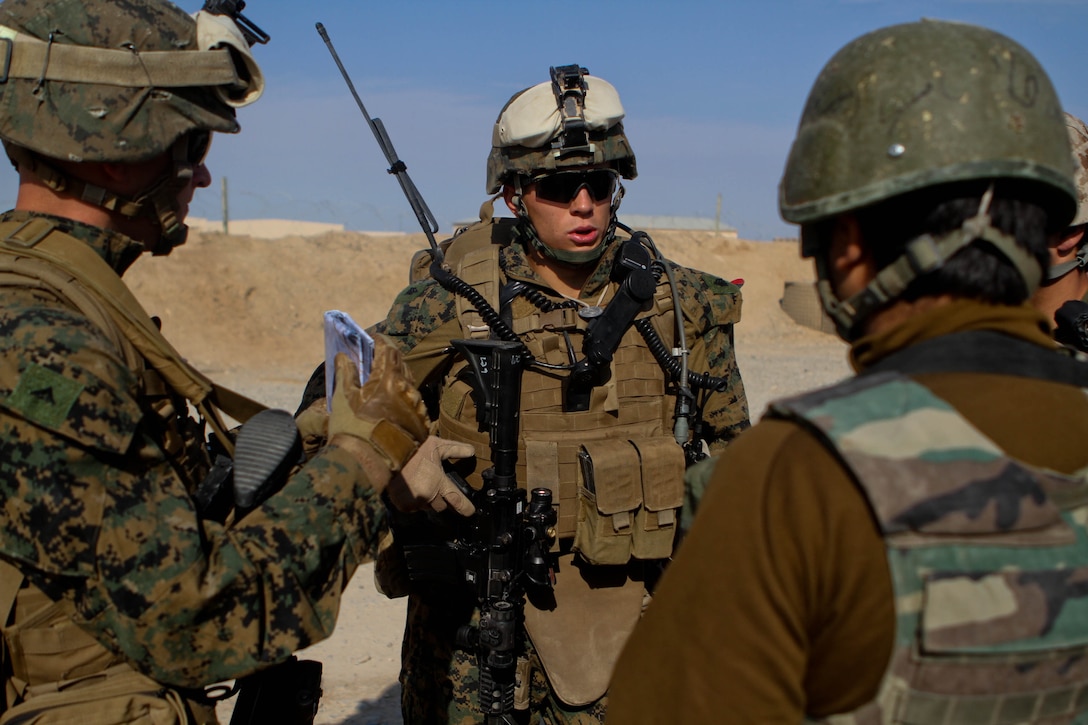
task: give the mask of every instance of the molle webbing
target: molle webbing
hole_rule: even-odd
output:
[[[634,326],[626,331],[614,355],[609,382],[593,389],[589,411],[564,413],[563,373],[534,368],[527,369],[522,379],[517,480],[527,487],[542,486],[551,489],[559,510],[558,532],[561,539],[573,536],[577,525],[581,472],[580,453],[584,442],[598,440],[645,440],[659,438],[675,442],[666,427],[672,412],[673,398],[667,394],[663,372]],[[570,362],[567,337],[578,355],[587,323],[572,308],[542,312],[522,296],[511,302],[511,326],[535,358],[560,365]],[[483,485],[479,474],[491,465],[488,435],[479,431],[470,384],[461,379],[467,362],[457,361],[447,376],[447,387],[442,393],[438,427],[441,436],[472,443],[476,449],[476,467],[467,480],[477,488]],[[499,289],[499,255],[502,224],[472,229],[455,239],[449,250],[458,264],[456,274],[497,306]],[[486,325],[461,297],[457,298],[459,318],[466,336],[488,336]],[[667,321],[671,340],[672,300],[667,285],[659,287],[651,309],[642,315]],[[651,470],[659,464],[656,451],[644,462],[643,471]]]
[[[769,415],[797,420],[837,454],[866,497],[886,543],[897,616],[893,653],[876,699],[855,712],[828,718],[830,723],[988,724],[1071,723],[1088,711],[1088,471],[1069,477],[1030,466],[1011,458],[947,403],[923,386],[901,375],[884,372],[857,378],[829,389],[772,404]]]
[[[497,310],[500,285],[500,270],[498,262],[499,246],[489,243],[464,254],[460,263],[457,276],[469,283]],[[490,335],[490,330],[482,317],[463,296],[457,295],[456,301],[459,318],[467,339],[487,339]]]
[[[232,451],[233,445],[218,411],[221,410],[241,422],[263,409],[262,405],[214,383],[189,365],[163,336],[140,304],[112,269],[86,244],[58,231],[52,222],[41,218],[34,218],[25,222],[0,224],[0,254],[16,258],[27,257],[55,266],[72,277],[72,286],[84,287],[107,309],[113,323],[133,346],[162,377],[169,387],[193,403],[209,423],[227,449]]]
[[[559,518],[557,529],[560,539],[573,536],[577,521],[580,469],[579,452],[587,441],[610,439],[639,439],[658,438],[671,441],[671,437],[662,434],[661,405],[656,402],[621,404],[622,414],[618,417],[600,410],[583,413],[532,413],[522,410],[522,433],[519,442],[516,478],[524,487],[548,487],[559,506]],[[477,450],[475,472],[466,479],[477,489],[483,485],[478,475],[491,465],[488,434],[479,432],[473,418],[458,419],[447,415],[444,409],[440,415],[440,433],[442,437],[470,442]],[[558,402],[561,393],[557,392],[552,395]]]

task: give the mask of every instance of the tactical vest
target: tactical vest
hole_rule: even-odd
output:
[[[667,394],[664,373],[635,327],[628,328],[615,354],[608,383],[593,390],[589,411],[563,412],[563,374],[535,367],[526,370],[522,380],[517,480],[529,487],[547,487],[558,505],[558,538],[573,539],[573,549],[593,564],[625,564],[631,559],[660,559],[672,555],[678,512],[683,500],[684,452],[670,433],[674,399]],[[457,276],[475,288],[497,311],[501,283],[500,248],[509,243],[513,220],[487,220],[458,235],[446,249],[446,262]],[[510,302],[510,326],[537,359],[560,365],[570,363],[571,351],[579,358],[587,322],[572,308],[544,312],[522,296]],[[466,479],[478,489],[483,484],[479,474],[491,465],[488,434],[479,430],[467,361],[457,360],[448,374],[440,397],[439,435],[472,443],[476,449],[476,467]],[[664,340],[673,340],[673,302],[667,283],[659,286],[651,308],[638,317],[649,317]],[[491,330],[467,300],[457,296],[457,313],[465,338],[487,338]],[[610,302],[616,285],[609,285],[601,304]]]
[[[827,718],[828,723],[988,724],[1085,722],[1088,707],[1088,476],[1067,477],[1013,460],[944,401],[923,386],[897,373],[881,373],[854,379],[836,387],[771,404],[768,415],[799,421],[838,455],[867,498],[885,540],[895,597],[896,631],[893,652],[875,700],[854,712]]]
[[[125,364],[136,376],[136,389],[127,391],[161,416],[163,433],[161,444],[193,489],[210,468],[203,446],[204,428],[185,413],[186,400],[194,403],[220,436],[230,443],[217,408],[242,421],[263,407],[209,381],[188,365],[165,339],[113,270],[88,245],[59,231],[50,219],[33,218],[27,221],[0,222],[0,286],[33,289],[74,309],[96,324],[115,346]],[[129,722],[133,712],[145,712],[151,723],[216,722],[213,707],[183,698],[132,669],[120,656],[113,654],[75,623],[77,615],[71,601],[51,601],[42,591],[25,580],[17,568],[5,562],[0,563],[0,611],[11,624],[2,628],[12,676],[5,682],[8,711],[0,720],[3,725],[41,716],[32,722],[52,723],[77,715],[84,724]]]

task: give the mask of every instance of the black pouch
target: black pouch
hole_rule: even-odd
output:
[[[321,695],[322,663],[312,660],[299,660],[293,656],[287,661],[243,678],[239,681],[240,693],[229,725],[255,725],[263,723],[279,723],[283,725],[313,725]]]

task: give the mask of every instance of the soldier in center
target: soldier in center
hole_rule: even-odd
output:
[[[414,278],[376,329],[397,343],[430,405],[439,433],[423,447],[434,464],[404,473],[445,479],[439,460],[463,454],[458,468],[472,487],[481,488],[480,472],[489,466],[489,441],[476,422],[478,400],[465,359],[450,346],[451,340],[505,337],[521,341],[532,360],[522,377],[517,467],[518,486],[550,489],[558,517],[552,553],[556,583],[546,597],[529,597],[521,630],[515,710],[518,721],[540,723],[603,721],[607,684],[616,656],[649,600],[656,573],[673,552],[684,515],[694,504],[684,486],[684,466],[722,448],[749,425],[747,404],[734,353],[733,326],[740,319],[741,295],[739,286],[663,259],[647,234],[631,231],[616,219],[625,180],[636,178],[636,160],[621,123],[624,113],[616,88],[577,65],[551,68],[552,79],[516,94],[504,107],[494,127],[487,172],[487,200],[478,221],[442,244],[444,267],[457,281],[439,280],[427,272],[430,258],[414,264]],[[379,586],[390,596],[409,593],[402,657],[403,714],[405,723],[478,722],[482,719],[478,698],[479,670],[474,652],[458,644],[457,632],[479,615],[468,588],[397,582],[391,564],[421,530],[440,531],[433,516],[394,525],[393,542],[378,565]],[[432,487],[463,512],[451,485],[440,479]],[[493,204],[500,196],[514,217],[495,218]]]

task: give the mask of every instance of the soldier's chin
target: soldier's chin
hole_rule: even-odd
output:
[[[163,233],[159,234],[151,243],[145,242],[145,247],[154,256],[167,256],[177,247],[183,245],[187,240],[189,228],[185,224],[181,224],[169,234]]]

